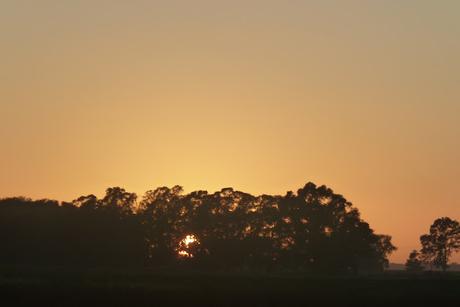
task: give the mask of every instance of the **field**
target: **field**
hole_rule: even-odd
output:
[[[82,269],[44,268],[2,268],[0,276],[1,302],[9,302],[8,306],[28,305],[67,306],[177,306],[365,306],[389,306],[400,303],[422,306],[457,306],[460,301],[460,273],[408,275],[404,272],[390,271],[380,275],[360,276],[313,276],[305,274],[288,272],[280,273],[243,272],[235,273],[207,273],[184,270],[146,270]]]

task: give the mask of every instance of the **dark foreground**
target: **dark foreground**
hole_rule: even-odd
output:
[[[460,306],[460,273],[440,274],[425,274],[417,276],[411,276],[401,272],[388,272],[382,275],[351,277],[314,276],[297,273],[279,273],[275,274],[255,273],[201,273],[179,270],[174,272],[157,270],[126,270],[78,269],[72,270],[55,268],[41,269],[20,269],[2,268],[0,272],[0,305],[5,306],[42,306],[210,306],[393,306],[397,303],[422,306]]]

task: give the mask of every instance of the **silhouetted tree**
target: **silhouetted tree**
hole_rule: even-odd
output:
[[[297,194],[290,192],[280,201],[280,218],[276,229],[279,237],[278,245],[283,258],[282,262],[312,270],[337,272],[338,271],[382,270],[388,264],[387,256],[396,249],[391,243],[391,237],[376,235],[366,222],[361,220],[358,210],[342,196],[334,193],[331,189],[324,186],[318,187],[312,183],[308,183],[304,188],[298,190]]]
[[[92,195],[82,196],[72,202],[73,205],[79,208],[90,210],[94,210],[98,208],[99,202],[96,196],[91,194]]]
[[[186,235],[182,227],[183,222],[182,218],[184,213],[181,209],[181,194],[183,190],[179,185],[172,188],[162,187],[146,192],[139,206],[139,213],[144,230],[146,242],[148,246],[148,257],[152,263],[166,263],[173,260],[177,256],[176,249],[182,237]]]
[[[436,219],[430,228],[429,234],[422,235],[420,238],[422,248],[421,252],[423,257],[427,263],[443,270],[446,271],[448,267],[448,262],[452,253],[460,250],[460,226],[458,222],[447,217]]]
[[[409,255],[409,257],[406,262],[405,265],[406,271],[412,273],[417,273],[423,271],[423,265],[422,261],[420,257],[420,253],[416,250],[413,250]]]
[[[327,187],[309,183],[295,193],[289,192],[284,196],[261,195],[256,196],[229,188],[210,194],[205,191],[196,191],[185,195],[181,186],[162,187],[146,192],[138,204],[136,194],[128,192],[119,187],[108,188],[103,198],[99,199],[94,195],[81,196],[70,203],[61,203],[47,199],[35,201],[24,198],[13,198],[0,200],[0,239],[2,251],[0,260],[7,263],[38,265],[51,264],[94,266],[171,265],[192,265],[202,269],[222,269],[226,270],[245,269],[259,270],[283,268],[325,273],[372,271],[381,271],[388,263],[388,255],[395,250],[389,236],[376,234],[360,216],[359,211],[341,195],[335,193]]]
[[[136,204],[137,194],[133,193],[126,192],[123,188],[116,187],[106,189],[106,194],[104,198],[99,201],[97,206],[102,209],[118,211],[120,213],[124,215],[128,215],[133,213],[136,208]]]

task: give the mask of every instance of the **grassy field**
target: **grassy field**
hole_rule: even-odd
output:
[[[315,276],[298,273],[252,273],[248,272],[230,273],[207,273],[184,270],[125,270],[103,269],[23,268],[18,269],[4,268],[0,270],[0,292],[1,302],[9,302],[8,306],[28,305],[67,306],[199,306],[385,306],[397,303],[415,304],[421,306],[460,306],[460,273],[409,275],[404,272],[387,272],[381,275],[365,276]]]

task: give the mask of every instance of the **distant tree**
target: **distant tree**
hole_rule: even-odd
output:
[[[423,271],[423,264],[419,252],[415,250],[413,250],[409,255],[409,257],[406,262],[405,267],[407,272],[415,273]]]
[[[436,219],[430,229],[429,234],[422,235],[420,239],[422,247],[421,254],[422,252],[422,257],[427,264],[440,268],[444,271],[446,271],[448,267],[448,262],[451,254],[460,250],[460,225],[458,222],[447,217]]]

